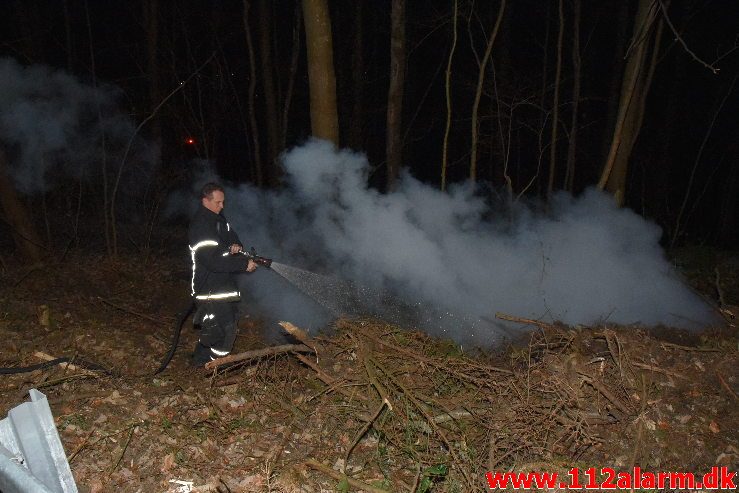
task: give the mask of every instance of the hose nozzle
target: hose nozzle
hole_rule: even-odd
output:
[[[270,268],[272,263],[272,259],[260,256],[256,252],[254,247],[251,247],[247,255],[251,260],[257,264],[265,267]]]

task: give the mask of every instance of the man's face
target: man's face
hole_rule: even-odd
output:
[[[224,207],[224,202],[225,196],[223,192],[218,190],[216,190],[211,193],[210,197],[208,196],[202,198],[202,203],[204,207],[213,212],[217,214],[220,214]]]

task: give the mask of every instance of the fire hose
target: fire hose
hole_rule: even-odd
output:
[[[196,303],[193,298],[184,310],[181,311],[175,323],[169,350],[159,367],[154,374],[158,374],[165,370],[171,361],[175,354],[179,344],[179,339],[183,325],[196,308]],[[270,268],[273,260],[271,259],[257,255],[253,246],[248,252],[242,250],[236,253],[246,256],[250,260],[259,265]]]

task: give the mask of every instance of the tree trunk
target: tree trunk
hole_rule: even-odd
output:
[[[478,142],[479,122],[478,115],[479,107],[487,64],[490,59],[492,51],[504,14],[506,4],[506,0],[501,0],[497,18],[488,40],[485,52],[481,61],[479,69],[477,85],[472,109],[471,128],[470,180],[471,182],[475,183],[477,178],[477,158]]]
[[[352,55],[352,103],[350,123],[348,128],[347,143],[349,147],[356,150],[360,150],[364,148],[363,134],[364,110],[364,84],[365,80],[364,51],[364,31],[363,27],[365,15],[365,0],[358,0],[355,7],[353,32],[354,36]]]
[[[288,75],[288,84],[285,92],[282,111],[281,134],[282,140],[281,145],[282,149],[286,147],[289,121],[289,113],[299,61],[302,18],[302,10],[300,2],[295,2],[294,21],[292,39],[292,52]]]
[[[559,106],[559,99],[561,80],[562,55],[563,47],[564,23],[563,0],[559,0],[558,5],[559,30],[558,33],[556,70],[555,74],[552,116],[552,129],[550,146],[549,175],[547,190],[547,198],[551,199],[554,187],[554,183],[556,171],[556,154],[558,134]]]
[[[453,19],[453,39],[447,63],[445,78],[446,108],[447,112],[446,117],[446,124],[443,145],[441,173],[441,190],[446,191],[448,159],[448,143],[451,125],[452,108],[451,97],[451,71],[453,56],[456,48],[457,40],[457,32],[458,0],[454,0]]]
[[[571,193],[574,191],[574,178],[576,166],[576,160],[578,129],[578,116],[581,87],[581,65],[580,42],[581,0],[573,0],[574,13],[573,18],[573,44],[572,48],[573,76],[572,112],[571,121],[564,188]]]
[[[252,140],[254,155],[253,168],[253,177],[254,181],[259,188],[264,184],[263,170],[259,140],[259,129],[256,118],[255,100],[256,84],[257,80],[255,55],[249,22],[250,1],[243,0],[243,21],[246,39],[247,48],[249,59],[249,82],[247,100],[249,118],[251,127],[248,132]]]
[[[327,0],[302,0],[306,37],[307,61],[309,76],[311,124],[313,136],[330,141],[338,146],[339,142],[338,119],[336,97],[336,84],[333,60],[333,52],[331,22]]]
[[[19,197],[8,173],[7,159],[3,149],[0,149],[0,200],[5,222],[9,225],[13,239],[17,249],[21,256],[32,262],[37,262],[41,260],[42,256],[40,239],[31,219],[31,215]]]
[[[72,40],[71,15],[69,9],[69,4],[68,0],[63,0],[64,28],[65,26],[65,48],[67,60],[67,70],[70,74],[73,73],[74,63],[74,52]]]
[[[387,189],[392,190],[398,177],[402,163],[402,107],[406,57],[405,36],[405,0],[392,0],[391,21],[390,80],[388,94],[386,142],[387,175],[386,180]]]
[[[652,36],[654,22],[656,14],[656,7],[651,0],[640,0],[634,23],[634,32],[630,48],[632,52],[627,62],[624,72],[618,115],[608,155],[598,184],[598,188],[607,190],[613,194],[618,204],[622,206],[625,200],[627,171],[629,159],[641,127],[647,95],[656,63],[662,29],[662,22],[656,30],[656,35]],[[651,61],[647,64],[649,49],[654,37]]]
[[[259,40],[259,47],[261,62],[261,73],[264,92],[264,103],[267,137],[268,152],[265,173],[266,182],[273,186],[277,184],[275,178],[279,175],[275,171],[277,157],[280,151],[279,144],[282,140],[279,134],[278,116],[273,63],[271,37],[272,15],[271,2],[267,0],[259,0],[260,21],[258,22]]]
[[[157,106],[161,99],[161,94],[158,57],[158,14],[159,0],[151,0],[143,3],[145,24],[146,24],[147,56],[147,71],[149,83],[149,111],[152,112]],[[161,149],[162,141],[162,127],[160,118],[157,116],[151,121],[151,136],[156,143]]]

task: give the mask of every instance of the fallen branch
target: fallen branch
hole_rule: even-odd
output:
[[[688,378],[677,373],[666,370],[661,368],[646,364],[635,362],[630,363],[635,367],[670,376],[683,379],[687,379]]]
[[[664,348],[666,347],[673,348],[686,351],[699,352],[720,352],[722,349],[714,348],[706,348],[692,347],[680,345],[674,343],[664,342],[660,342],[660,346]]]
[[[346,467],[347,467],[350,455],[353,450],[370,428],[373,424],[375,420],[379,417],[386,405],[390,406],[387,401],[383,400],[376,412],[373,415],[365,424],[360,431],[350,446],[347,450],[344,459],[344,472],[346,472]]]
[[[277,323],[286,331],[291,335],[304,344],[309,347],[313,349],[316,354],[323,352],[323,347],[312,338],[303,330],[291,323],[286,321],[281,321]]]
[[[552,324],[536,320],[524,318],[516,317],[500,312],[496,312],[495,317],[498,319],[537,326],[543,328],[552,328],[553,326]]]
[[[364,366],[368,378],[371,384],[376,390],[382,399],[384,404],[392,411],[393,407],[390,401],[388,393],[382,384],[377,380],[376,373],[366,353],[366,350],[363,344],[352,335],[352,339],[356,342],[357,352]],[[377,414],[379,416],[379,410]]]
[[[365,395],[358,393],[353,393],[348,391],[340,385],[342,384],[329,375],[315,363],[301,354],[295,354],[296,358],[310,368],[315,371],[318,378],[331,388],[336,390],[343,394],[351,400],[358,399],[365,402],[369,399]]]
[[[627,407],[600,382],[586,374],[582,372],[578,372],[584,382],[588,383],[590,385],[599,392],[609,401],[620,411],[625,415],[628,416],[632,413]]]
[[[351,487],[373,493],[390,493],[389,490],[376,487],[338,472],[314,459],[309,459],[303,463],[307,466],[316,470],[338,481],[346,480]]]
[[[302,344],[285,344],[287,345],[274,346],[257,350],[253,350],[227,356],[210,361],[204,365],[205,369],[212,370],[224,365],[236,362],[245,361],[288,352],[313,352],[313,349]]]

